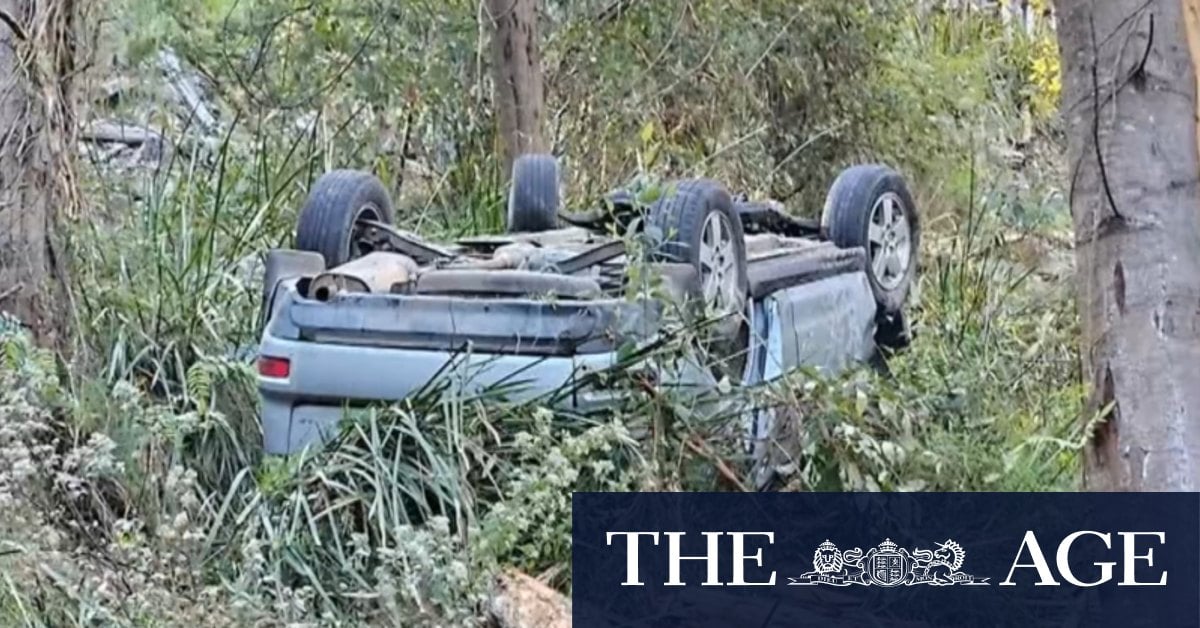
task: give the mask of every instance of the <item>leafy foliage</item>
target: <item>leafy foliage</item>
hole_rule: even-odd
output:
[[[176,141],[172,159],[155,172],[134,176],[99,166],[87,173],[95,217],[72,233],[81,350],[62,380],[53,359],[35,350],[16,324],[0,327],[0,624],[220,625],[298,622],[463,625],[475,622],[493,572],[514,565],[568,590],[571,490],[744,490],[754,486],[730,410],[765,400],[779,413],[771,462],[790,490],[1056,490],[1070,487],[1085,434],[1074,349],[1076,322],[1056,231],[1067,219],[1055,180],[1054,108],[1058,87],[1052,37],[1007,33],[991,16],[916,10],[901,1],[633,2],[543,1],[550,130],[568,169],[572,196],[587,204],[623,180],[648,201],[665,178],[706,174],[753,193],[784,198],[796,213],[813,213],[835,171],[866,159],[890,161],[910,175],[921,198],[925,248],[914,346],[889,361],[890,375],[862,370],[832,377],[800,372],[764,390],[741,390],[724,383],[715,399],[692,400],[651,385],[655,369],[676,368],[701,330],[679,327],[659,344],[629,350],[627,362],[593,380],[624,399],[617,408],[588,415],[552,410],[546,400],[512,404],[499,390],[469,397],[436,387],[400,404],[355,412],[334,447],[297,458],[261,460],[253,374],[249,364],[260,314],[258,253],[290,244],[293,220],[314,175],[333,166],[373,169],[394,189],[404,225],[440,236],[494,230],[502,224],[503,199],[478,2],[123,0],[112,5],[128,31],[111,42],[125,71],[152,78],[158,52],[168,45],[199,70],[220,118],[219,140],[136,89],[110,113],[162,126]],[[635,290],[651,290],[635,265]]]

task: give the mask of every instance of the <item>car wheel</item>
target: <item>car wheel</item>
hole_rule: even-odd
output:
[[[509,233],[523,233],[549,231],[557,228],[560,205],[560,174],[557,160],[552,155],[536,154],[526,154],[517,158],[514,163],[509,197],[507,219],[507,228]]]
[[[901,314],[917,269],[920,231],[916,208],[906,182],[899,173],[882,165],[862,165],[849,168],[838,177],[828,193],[821,224],[824,235],[841,248],[864,248],[867,254],[867,276],[881,315],[892,316]]]
[[[296,249],[322,254],[328,269],[343,264],[368,252],[358,243],[356,223],[360,220],[371,220],[391,224],[395,218],[391,200],[380,179],[368,173],[350,170],[335,170],[322,175],[314,185],[299,217],[296,236]]]
[[[651,207],[648,223],[659,231],[662,239],[655,252],[657,258],[685,263],[695,266],[700,279],[701,295],[708,312],[719,320],[718,333],[723,337],[733,337],[743,325],[748,287],[745,241],[741,222],[733,207],[731,196],[719,183],[709,180],[686,180],[673,185]]]

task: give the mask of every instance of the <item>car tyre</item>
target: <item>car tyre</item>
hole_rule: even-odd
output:
[[[827,196],[821,222],[822,234],[841,248],[863,248],[866,252],[866,273],[881,316],[890,318],[901,315],[917,270],[920,230],[917,211],[910,191],[902,175],[883,165],[859,165],[845,170],[836,179]]]
[[[722,315],[742,314],[745,308],[748,283],[745,243],[741,222],[733,208],[731,196],[722,185],[714,181],[699,179],[678,182],[651,206],[648,224],[659,231],[661,241],[655,251],[655,257],[661,260],[686,263],[695,267],[700,276],[704,301]]]
[[[372,174],[351,170],[333,170],[318,178],[299,216],[296,235],[297,250],[319,253],[323,256],[327,269],[339,266],[367,252],[361,249],[356,242],[356,221],[364,219],[391,224],[395,218],[391,199],[381,181]]]
[[[744,358],[748,293],[748,277],[744,235],[740,218],[734,210],[731,196],[721,184],[708,179],[683,180],[669,186],[664,195],[651,205],[647,225],[656,231],[659,241],[653,255],[657,260],[689,264],[695,268],[699,278],[701,298],[708,313],[717,319],[713,336],[704,344],[724,363],[715,367],[720,374],[738,372],[740,361]]]
[[[561,200],[560,187],[560,172],[558,162],[552,155],[538,154],[527,154],[519,156],[514,162],[509,196],[507,218],[507,230],[511,233],[527,233],[549,231],[557,228]]]

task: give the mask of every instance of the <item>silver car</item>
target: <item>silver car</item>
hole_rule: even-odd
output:
[[[614,193],[592,212],[569,214],[561,209],[558,165],[551,155],[525,155],[514,164],[505,235],[462,239],[450,244],[433,243],[393,227],[393,207],[381,183],[371,174],[338,169],[317,180],[299,219],[295,248],[269,252],[264,290],[264,323],[258,359],[265,451],[287,455],[321,443],[334,434],[348,406],[402,400],[438,381],[461,394],[504,385],[511,400],[523,400],[563,390],[554,400],[580,409],[608,403],[610,392],[586,386],[589,375],[623,364],[629,348],[652,342],[669,324],[699,318],[715,322],[705,333],[728,359],[715,368],[698,363],[671,376],[679,382],[714,387],[721,376],[745,385],[760,385],[802,365],[833,371],[877,356],[881,345],[901,346],[908,336],[903,309],[917,265],[919,228],[913,199],[902,176],[885,166],[865,165],[846,169],[831,187],[820,223],[794,219],[777,204],[735,197],[716,181],[700,179],[668,183],[647,203],[631,192]],[[747,418],[747,440],[753,446],[769,428],[770,416],[759,413]],[[629,273],[634,264],[650,272]]]

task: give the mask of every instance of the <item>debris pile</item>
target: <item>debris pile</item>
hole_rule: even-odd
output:
[[[154,100],[169,103],[173,111],[174,123],[170,129],[147,122],[154,117],[150,112],[136,111],[126,113],[147,123],[115,118],[95,119],[85,122],[80,134],[80,149],[84,158],[95,164],[125,169],[157,169],[170,163],[177,146],[187,141],[209,145],[218,141],[221,129],[219,110],[204,78],[190,67],[172,50],[164,49],[157,54],[155,66],[161,81],[148,87],[129,77],[117,77],[106,82],[101,91],[101,111],[114,111],[124,103],[140,100],[130,93],[136,89],[151,91]]]

